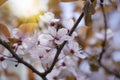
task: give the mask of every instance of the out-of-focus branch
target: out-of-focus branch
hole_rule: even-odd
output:
[[[103,55],[104,54],[106,49],[105,50],[107,39],[107,21],[104,8],[103,5],[103,0],[99,0],[102,2],[100,4],[102,11],[104,19],[105,26],[104,29],[105,34],[104,35],[104,39],[102,45],[102,50],[99,57],[98,61],[101,66],[101,62]]]
[[[110,70],[102,64],[102,58],[106,50],[106,46],[107,38],[107,21],[104,8],[103,5],[103,1],[105,0],[100,0],[101,3],[100,4],[102,11],[104,19],[105,26],[104,29],[105,34],[104,35],[104,39],[102,45],[102,52],[101,50],[100,55],[98,61],[99,65],[103,68],[108,72],[111,74],[115,75],[116,77],[120,78],[120,76],[119,72],[115,72]]]

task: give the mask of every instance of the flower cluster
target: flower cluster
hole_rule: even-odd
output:
[[[71,74],[72,74],[77,77],[78,76],[77,73],[75,65],[79,65],[78,64],[77,62],[81,59],[85,59],[87,56],[87,55],[82,49],[78,43],[75,39],[76,36],[77,38],[77,33],[75,32],[74,31],[71,37],[69,34],[70,32],[74,23],[75,22],[71,19],[67,21],[60,22],[60,19],[55,19],[54,15],[52,12],[48,12],[41,16],[40,17],[40,21],[41,21],[48,26],[47,27],[46,32],[38,31],[40,30],[35,29],[33,34],[28,36],[27,35],[25,31],[25,33],[21,33],[23,32],[17,28],[18,29],[13,29],[12,34],[12,36],[14,40],[18,40],[19,39],[21,41],[13,43],[11,46],[13,49],[17,54],[18,55],[25,60],[26,60],[31,63],[32,63],[33,66],[37,66],[37,64],[41,64],[42,67],[44,71],[48,70],[51,66],[54,60],[55,56],[56,54],[57,56],[57,52],[62,44],[65,42],[66,42],[65,46],[63,48],[60,53],[59,58],[58,56],[57,62],[53,71],[57,70],[59,72],[58,75],[50,73],[52,74],[49,74],[54,76],[52,77],[55,78],[55,75],[56,75],[56,78],[59,78],[57,77],[63,70],[66,71],[70,72],[68,75]],[[0,61],[5,61],[5,58],[1,56],[0,57]],[[60,27],[57,25],[60,24],[64,26]],[[67,73],[65,74],[67,75]],[[47,76],[49,77],[49,75]]]

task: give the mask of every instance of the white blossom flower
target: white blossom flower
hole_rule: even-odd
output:
[[[53,61],[54,57],[56,53],[56,49],[54,47],[53,49],[48,47],[42,46],[37,47],[39,48],[35,48],[31,50],[30,51],[31,58],[34,59],[34,62],[39,62],[37,61],[41,62],[42,65],[45,70],[50,67]]]
[[[57,31],[56,28],[52,27],[49,27],[48,30],[49,34],[45,34],[44,37],[45,38],[48,40],[54,40],[55,43],[59,45],[60,43],[61,45],[64,41],[68,41],[72,38],[66,34],[68,34],[68,33],[67,29],[63,28],[62,28]]]
[[[69,55],[78,57],[84,59],[87,57],[87,54],[80,49],[82,48],[80,48],[78,43],[74,41],[70,41],[67,45],[66,48],[67,54],[65,51],[65,55]]]
[[[50,49],[47,53],[46,51],[46,55],[45,53],[41,59],[40,57],[40,60],[42,64],[42,66],[46,69],[50,67],[51,66],[54,59],[55,55],[57,51],[56,49]]]
[[[74,23],[73,19],[70,19],[62,21],[62,25],[66,28],[68,29],[68,31],[69,33],[74,25]],[[73,40],[78,34],[77,33],[77,32],[74,31],[72,35]]]
[[[11,58],[11,55],[7,49],[6,49],[2,52],[4,53],[0,53],[0,63],[2,67],[2,68],[6,69],[8,67],[7,62],[7,61],[9,58],[10,56]]]
[[[62,22],[63,26],[69,30],[71,30],[74,24],[74,21],[71,19],[67,19],[69,20],[63,20]]]
[[[4,69],[7,68],[7,64],[5,60],[5,57],[4,56],[0,56],[0,63],[3,69],[4,67]]]
[[[59,19],[55,19],[55,15],[51,12],[46,12],[44,15],[40,16],[40,20],[46,23],[50,24],[51,22],[55,22],[55,23],[59,21]]]

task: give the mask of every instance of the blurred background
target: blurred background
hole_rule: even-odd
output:
[[[10,31],[14,28],[18,28],[23,24],[27,24],[26,26],[37,24],[41,29],[45,29],[45,27],[38,23],[40,22],[39,16],[43,15],[45,12],[50,11],[54,13],[56,18],[60,18],[62,20],[67,20],[72,19],[76,21],[81,13],[82,13],[82,9],[84,5],[85,1],[81,0],[0,0],[0,23],[1,23],[5,24]],[[119,78],[115,77],[115,75],[111,74],[99,66],[97,60],[102,49],[102,43],[104,39],[104,33],[105,29],[104,26],[105,26],[103,14],[100,6],[100,2],[99,0],[95,0],[96,2],[95,4],[94,2],[95,8],[95,13],[92,17],[92,25],[88,26],[85,25],[85,19],[83,18],[79,24],[76,30],[78,32],[78,36],[76,40],[77,40],[84,50],[84,51],[88,53],[89,57],[85,60],[80,60],[79,64],[79,68],[81,72],[82,75],[86,76],[82,79],[79,80],[120,80]],[[120,0],[104,0],[104,3],[103,3],[107,20],[107,36],[106,51],[102,59],[102,63],[109,69],[118,74],[120,74],[120,26]],[[36,80],[38,79],[34,79],[34,75],[31,70],[30,70],[20,63],[18,67],[15,67],[15,66],[14,62],[8,62],[7,65],[9,65],[7,69],[0,67],[0,80]],[[75,80],[72,78],[66,78],[66,80]],[[29,25],[26,23],[30,23]]]

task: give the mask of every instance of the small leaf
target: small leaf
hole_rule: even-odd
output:
[[[93,4],[88,1],[87,1],[84,7],[83,6],[83,10],[85,17],[85,22],[86,26],[92,26],[92,20],[91,16],[95,13],[95,8]]]
[[[70,2],[77,1],[79,0],[59,0],[62,2]]]
[[[0,6],[6,2],[8,0],[0,0]]]
[[[91,15],[95,13],[95,8],[93,4],[88,1],[87,1],[84,6],[83,9],[84,14],[85,12],[85,16],[87,13],[87,15]]]
[[[12,47],[14,43],[20,43],[22,41],[20,39],[14,38],[8,38],[9,41],[8,44],[11,48]]]
[[[13,44],[16,43],[20,42],[22,40],[15,38],[8,38],[9,42]]]
[[[10,37],[10,33],[8,29],[4,24],[0,23],[0,35],[1,33],[4,34],[8,39]]]

